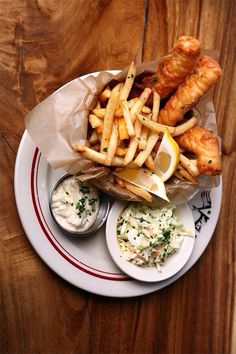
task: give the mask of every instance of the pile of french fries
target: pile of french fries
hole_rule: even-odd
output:
[[[136,75],[136,68],[133,62],[131,63],[124,83],[119,83],[112,89],[106,87],[98,98],[95,108],[90,112],[88,117],[90,126],[87,146],[77,144],[73,146],[74,150],[82,154],[87,158],[99,164],[107,166],[112,166],[114,170],[122,168],[139,168],[144,167],[151,171],[155,171],[155,166],[154,162],[164,131],[168,129],[173,138],[185,132],[196,124],[196,117],[192,117],[184,123],[176,127],[172,127],[158,123],[158,116],[160,104],[160,97],[155,91],[153,94],[153,103],[152,108],[145,105],[152,92],[150,88],[145,88],[139,97],[128,100]],[[181,153],[179,164],[175,172],[175,176],[180,179],[189,181],[194,184],[198,183],[196,178],[199,174],[195,160],[191,160]],[[125,188],[151,203],[152,199],[151,194],[143,189],[136,186],[115,176],[115,181],[120,187]]]

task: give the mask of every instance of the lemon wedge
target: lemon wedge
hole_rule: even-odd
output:
[[[149,170],[142,168],[136,169],[126,168],[123,170],[118,172],[114,171],[113,174],[119,177],[124,180],[144,189],[145,190],[167,201],[169,201],[169,200],[166,194],[165,186],[163,182],[160,178],[159,176]]]
[[[160,177],[163,182],[167,181],[174,173],[176,169],[179,162],[180,154],[179,146],[176,142],[172,137],[167,128],[166,130],[154,161],[155,167],[155,173]]]

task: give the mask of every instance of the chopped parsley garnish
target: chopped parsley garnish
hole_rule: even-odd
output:
[[[208,164],[211,164],[212,162],[212,160],[208,160]]]
[[[78,202],[76,206],[76,208],[79,212],[80,215],[85,209],[85,198],[81,198]]]
[[[81,184],[80,188],[80,192],[84,194],[91,192],[90,191],[89,186],[82,184]]]
[[[181,104],[180,109],[184,110],[186,107],[186,105],[182,105]]]
[[[103,150],[105,152],[107,152],[108,148],[109,147],[104,147]]]
[[[169,230],[168,230],[163,232],[163,236],[166,242],[169,238],[171,233]]]
[[[93,205],[97,200],[97,198],[92,197],[94,198],[89,198],[88,203],[90,204],[88,205]]]
[[[70,192],[66,191],[66,194],[69,195],[69,193]]]

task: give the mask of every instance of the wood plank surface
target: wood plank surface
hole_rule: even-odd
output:
[[[236,98],[235,73],[236,2],[232,0],[73,0],[20,0],[10,1],[0,0],[0,189],[0,212],[1,318],[0,323],[1,353],[61,353],[119,353],[123,354],[182,353],[236,353],[235,271],[236,149],[236,125],[235,114]],[[223,69],[223,75],[212,92],[217,115],[219,133],[222,139],[223,177],[223,192],[221,212],[212,240],[201,258],[184,276],[170,286],[152,294],[130,299],[112,299],[88,293],[71,285],[52,272],[36,254],[25,235],[16,210],[13,185],[15,159],[21,137],[24,131],[24,116],[35,105],[65,83],[80,75],[104,69],[122,69],[133,60],[137,62],[148,61],[166,53],[178,36],[184,34],[193,35],[199,38],[204,48],[218,51],[220,63]]]

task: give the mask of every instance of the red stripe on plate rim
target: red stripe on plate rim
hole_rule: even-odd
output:
[[[41,155],[37,147],[34,152],[31,169],[31,194],[33,206],[39,225],[44,234],[50,243],[57,252],[68,262],[73,266],[81,271],[86,273],[92,276],[103,279],[113,281],[126,281],[132,279],[128,277],[118,278],[95,273],[93,270],[108,274],[116,274],[114,273],[110,273],[103,271],[101,271],[85,264],[74,257],[68,253],[61,244],[57,240],[48,226],[43,213],[38,196],[38,184],[37,186],[38,178],[38,172],[39,162]],[[65,251],[73,258],[78,261],[81,265],[77,264],[64,253]],[[35,189],[34,185],[35,175],[36,177],[36,196],[35,193]],[[37,167],[35,170],[37,158],[39,155]],[[44,221],[46,226],[44,224],[40,215],[41,212]],[[64,251],[64,252],[56,244],[57,242]],[[37,202],[38,200],[40,211],[38,209]],[[85,266],[91,269],[83,268]],[[51,234],[50,236],[49,231]],[[36,170],[36,175],[35,173]]]
[[[41,206],[38,190],[38,174],[39,166],[42,154],[39,154],[36,170],[36,179],[35,183],[36,187],[36,197],[37,195],[36,201],[36,205],[38,202],[38,206],[40,210],[41,216],[42,219],[43,217],[44,225],[49,232],[50,235],[63,251],[69,256],[84,266],[90,269],[104,274],[115,275],[125,275],[122,273],[115,273],[103,271],[99,269],[95,268],[92,267],[86,264],[79,260],[68,252],[57,239],[51,230],[47,222]]]

